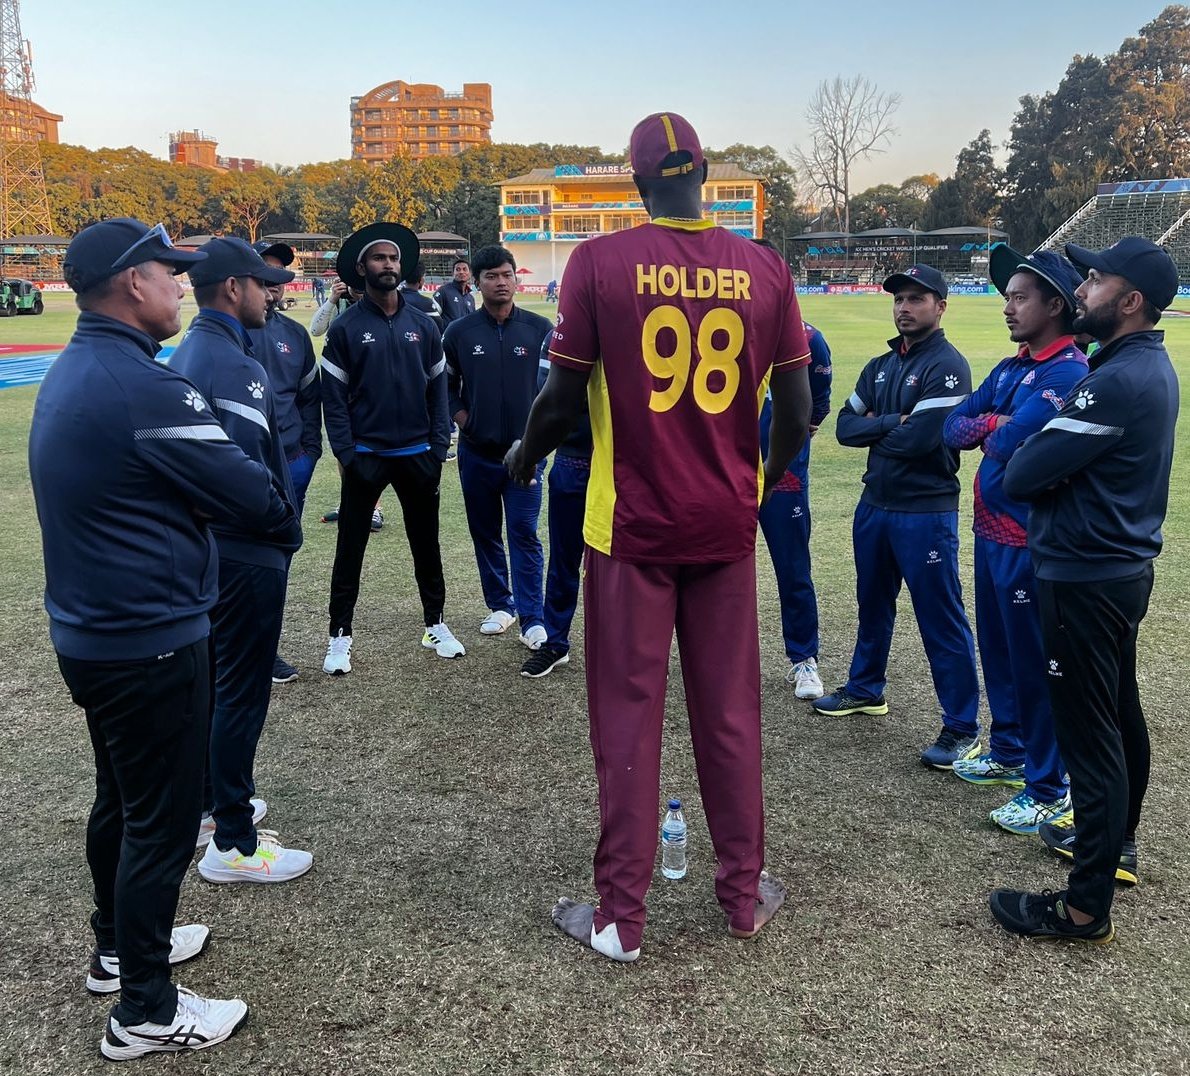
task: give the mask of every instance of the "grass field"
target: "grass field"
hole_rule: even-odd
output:
[[[730,941],[712,892],[714,865],[699,804],[676,661],[672,669],[661,792],[683,797],[691,823],[691,871],[684,883],[654,882],[642,959],[616,967],[564,939],[547,920],[556,895],[589,897],[597,815],[581,658],[539,683],[516,675],[525,652],[513,637],[481,638],[482,600],[454,470],[444,477],[443,537],[450,623],[469,650],[466,659],[448,664],[419,647],[420,616],[398,513],[371,542],[356,621],[352,675],[333,680],[320,674],[334,530],[316,520],[338,498],[333,464],[324,458],[311,488],[305,547],[295,560],[282,648],[303,676],[276,690],[258,761],[258,786],[284,839],[315,852],[315,872],[286,887],[213,887],[188,874],[178,917],[213,927],[211,950],[176,976],[199,993],[246,998],[253,1016],[231,1044],[177,1061],[145,1060],[142,1071],[226,1074],[828,1074],[1165,1075],[1190,1071],[1190,917],[1186,893],[1190,737],[1179,692],[1190,663],[1190,456],[1184,420],[1153,607],[1142,629],[1140,674],[1154,745],[1154,771],[1141,838],[1141,886],[1116,899],[1117,942],[1094,950],[1015,940],[991,921],[985,895],[994,885],[1061,888],[1065,870],[1037,841],[993,830],[985,814],[1007,797],[922,768],[916,752],[938,732],[938,711],[908,604],[902,604],[890,671],[888,718],[819,718],[785,685],[778,608],[766,552],[760,552],[768,863],[790,886],[787,908],[756,943]],[[84,993],[91,903],[82,841],[94,778],[85,727],[57,673],[41,601],[41,560],[24,453],[35,388],[0,392],[0,698],[0,818],[5,886],[0,894],[0,1073],[73,1074],[101,1071],[97,1048],[107,1004]],[[844,681],[856,624],[849,531],[864,454],[837,446],[829,418],[816,442],[812,465],[815,570],[822,612],[821,668],[828,687]],[[835,355],[836,405],[850,392],[862,363],[893,333],[884,297],[805,297],[804,312],[826,334]],[[944,323],[980,378],[1009,348],[996,299],[955,297]],[[0,342],[64,342],[73,320],[67,298],[52,296],[45,317],[0,321]],[[1190,322],[1169,319],[1167,340],[1185,378]],[[970,604],[970,457],[964,465],[963,558]]]

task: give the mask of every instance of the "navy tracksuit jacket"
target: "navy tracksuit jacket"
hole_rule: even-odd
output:
[[[889,350],[866,364],[855,389],[839,413],[835,433],[841,445],[869,449],[863,493],[854,518],[853,535],[860,623],[846,691],[856,698],[875,698],[883,695],[898,595],[903,581],[908,585],[934,685],[943,710],[943,726],[966,737],[976,735],[979,694],[972,633],[964,610],[958,572],[958,452],[942,443],[942,427],[948,413],[971,393],[971,377],[968,363],[939,330],[906,348],[900,336],[889,341]]]
[[[1026,542],[1027,504],[1008,497],[1003,488],[1003,476],[1013,454],[1026,439],[1041,429],[1063,406],[1072,388],[1087,372],[1086,358],[1068,335],[1032,356],[1027,349],[998,363],[978,389],[950,413],[944,427],[944,441],[953,449],[980,449],[983,456],[976,475],[974,517],[976,626],[986,694],[991,712],[990,751],[993,760],[1008,767],[1024,767],[1026,793],[1043,802],[1052,802],[1066,795],[1065,770],[1057,747],[1045,675],[1045,657],[1034,577]],[[997,425],[999,416],[1008,416],[1009,422]]]

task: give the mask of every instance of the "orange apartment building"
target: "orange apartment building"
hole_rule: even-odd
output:
[[[528,269],[526,284],[543,284],[560,279],[571,252],[587,239],[642,224],[649,218],[634,186],[630,164],[585,166],[567,165],[536,169],[500,183],[500,242],[513,253],[519,268]],[[733,164],[710,162],[703,190],[703,212],[718,224],[748,238],[759,238],[763,235],[764,191],[760,177]]]
[[[0,92],[0,122],[7,139],[17,141],[21,130],[32,130],[35,141],[57,144],[59,140],[58,125],[63,119],[62,115],[52,113],[34,102],[25,103],[11,98]]]
[[[419,160],[430,156],[451,156],[474,146],[491,142],[490,130],[493,118],[490,83],[464,84],[462,91],[449,92],[430,84],[410,84],[397,80],[377,87],[362,96],[351,98],[351,158],[381,165],[397,155]]]

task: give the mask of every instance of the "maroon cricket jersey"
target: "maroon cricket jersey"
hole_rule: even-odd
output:
[[[778,254],[711,223],[661,220],[586,242],[576,249],[566,266],[559,314],[549,354],[560,366],[591,372],[588,391],[594,447],[584,526],[585,542],[613,558],[637,564],[733,562],[752,553],[762,480],[758,417],[770,376],[791,371],[809,362],[809,349],[790,271]]]

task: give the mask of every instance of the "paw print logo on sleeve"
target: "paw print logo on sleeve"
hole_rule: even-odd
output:
[[[258,381],[254,381],[247,384],[247,389],[253,398],[258,400],[263,399],[264,393],[264,385]]]
[[[1094,393],[1085,389],[1079,391],[1074,401],[1076,407],[1083,410],[1094,405],[1095,401]]]
[[[959,380],[957,376],[953,374],[948,374],[945,379],[945,384],[948,389],[953,389],[957,387],[959,383]]]
[[[187,391],[183,398],[184,403],[199,413],[203,412],[208,406],[202,396],[194,389]]]

